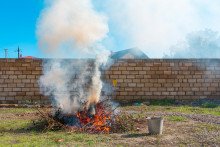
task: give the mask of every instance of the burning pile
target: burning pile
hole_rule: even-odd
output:
[[[56,110],[55,115],[53,116],[51,116],[51,118],[60,123],[64,125],[62,126],[67,129],[69,131],[73,131],[86,132],[95,133],[110,132],[110,128],[112,123],[113,113],[114,112],[110,110],[110,106],[106,104],[103,103],[105,102],[100,102],[96,104],[92,104],[88,109],[85,107],[81,108],[83,109],[76,112],[71,113],[73,114],[68,114],[62,113],[62,110],[60,109]]]
[[[41,129],[43,124],[45,126],[45,130],[56,130],[63,129],[70,133],[74,132],[99,133],[103,133],[116,132],[120,130],[121,130],[122,125],[126,127],[127,122],[119,117],[114,111],[119,107],[112,108],[114,107],[108,103],[110,102],[104,101],[95,104],[95,103],[89,106],[88,110],[85,104],[84,106],[86,107],[82,107],[82,109],[72,113],[64,113],[61,108],[55,109],[55,113],[51,115],[51,114],[46,113],[46,114],[42,112],[36,107],[37,109],[43,117],[43,121],[39,121],[43,123],[38,123]],[[122,122],[126,124],[121,124]]]
[[[36,107],[43,117],[43,121],[39,121],[42,123],[38,123],[39,127],[42,129],[43,125],[46,131],[47,130],[58,130],[63,129],[67,131],[69,133],[77,132],[86,133],[116,133],[120,132],[133,131],[135,127],[135,124],[140,123],[140,121],[143,122],[143,119],[138,118],[134,118],[134,116],[130,114],[122,113],[117,113],[116,115],[115,111],[118,107],[112,108],[114,107],[108,103],[110,102],[103,101],[92,105],[87,109],[86,105],[76,112],[68,113],[64,113],[61,108],[55,109],[55,113],[52,115],[43,113]],[[33,127],[37,127],[36,125]]]

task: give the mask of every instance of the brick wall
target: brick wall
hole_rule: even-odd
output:
[[[28,100],[39,101],[37,102],[43,101],[47,103],[48,99],[39,93],[39,86],[37,81],[40,76],[41,76],[42,72],[42,60],[40,59],[0,59],[0,103],[15,103],[13,104],[20,103],[25,103],[27,99]]]
[[[152,99],[156,100],[168,98],[177,101],[191,101],[200,98],[219,98],[220,94],[220,59],[148,59],[144,60],[115,60],[109,70],[102,70],[102,80],[106,83],[104,89],[113,89],[113,92],[106,92],[105,94],[110,96],[114,99],[121,101],[128,101],[142,99]],[[29,100],[45,103],[50,103],[49,99],[39,93],[39,86],[37,81],[42,73],[42,59],[0,59],[0,103],[24,103]],[[112,87],[112,81],[117,80],[117,86]]]

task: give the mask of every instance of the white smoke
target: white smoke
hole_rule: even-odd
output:
[[[99,100],[101,92],[102,86],[102,81],[100,80],[101,74],[101,72],[99,68],[103,66],[107,63],[108,58],[110,54],[110,52],[106,51],[104,52],[96,55],[95,67],[94,74],[94,76],[92,78],[92,89],[89,90],[91,90],[90,93],[88,100],[89,100],[88,102],[88,106],[93,102],[97,103]]]
[[[71,51],[75,53],[80,52],[83,54],[86,53],[94,53],[91,47],[96,47],[97,43],[101,41],[105,37],[108,32],[107,18],[104,14],[96,12],[93,8],[92,4],[90,0],[54,0],[49,2],[49,5],[42,11],[37,24],[37,35],[39,39],[38,44],[39,50],[40,48],[43,53],[59,55],[63,52],[59,49],[69,47]]]
[[[115,42],[116,46],[112,45],[111,46],[118,50],[133,47],[137,47],[143,50],[149,57],[154,58],[160,58],[165,54],[163,53],[168,53],[171,45],[176,44],[180,40],[184,40],[184,38],[187,34],[196,30],[201,30],[206,28],[210,28],[214,30],[220,31],[219,27],[220,23],[220,1],[218,0],[151,0],[112,0],[108,1],[98,0],[93,0],[96,2],[97,8],[103,10],[109,17],[110,31],[113,37],[109,38],[107,42],[107,47],[110,44]]]
[[[185,40],[171,47],[170,52],[170,54],[167,54],[163,57],[168,58],[219,58],[220,56],[220,37],[217,31],[214,31],[210,29],[206,29],[204,30],[193,32],[188,34]]]
[[[66,47],[71,52],[80,57],[85,57],[86,53],[92,56],[96,56],[95,61],[89,60],[65,60],[57,59],[47,60],[44,66],[44,75],[40,77],[39,82],[41,88],[41,92],[47,96],[51,96],[55,99],[55,103],[66,113],[70,113],[79,109],[79,103],[88,101],[90,103],[98,102],[102,87],[102,82],[100,78],[101,74],[99,70],[100,66],[105,63],[109,56],[104,56],[99,54],[104,50],[100,44],[103,38],[107,36],[108,30],[107,19],[105,15],[94,10],[90,0],[55,0],[49,1],[49,5],[42,12],[38,20],[37,26],[38,46],[44,54],[51,54],[57,57],[67,57],[70,53],[64,53]]]
[[[51,60],[46,60],[44,66],[44,75],[40,77],[39,82],[39,83],[41,87],[41,92],[45,94],[44,95],[55,98],[55,104],[61,108],[62,108],[63,112],[68,113],[69,113],[75,110],[79,109],[80,104],[78,103],[87,101],[88,96],[88,92],[87,88],[85,88],[87,83],[89,83],[89,78],[94,75],[92,72],[92,67],[90,67],[91,61],[78,59],[73,60],[53,59],[49,59]]]

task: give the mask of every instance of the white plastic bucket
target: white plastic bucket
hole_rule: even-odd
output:
[[[148,117],[147,120],[149,132],[151,134],[162,134],[163,124],[163,122],[164,118],[160,117]]]

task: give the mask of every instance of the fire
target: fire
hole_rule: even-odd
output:
[[[95,114],[91,116],[89,111],[84,108],[83,111],[79,112],[76,113],[78,119],[80,120],[81,124],[84,127],[81,127],[80,131],[93,132],[110,132],[110,128],[109,125],[110,121],[112,118],[111,114],[106,110],[103,104],[104,103],[97,103],[95,106],[96,112]]]
[[[65,129],[69,132],[73,132],[77,131],[91,133],[107,133],[111,131],[111,127],[114,119],[113,118],[114,116],[111,105],[107,104],[104,104],[104,102],[100,102],[91,104],[89,108],[88,109],[86,104],[82,104],[82,109],[72,113],[67,114],[62,112],[62,109],[59,108],[52,117],[53,120],[59,122],[58,124],[60,125],[61,124],[63,126],[61,127]]]

